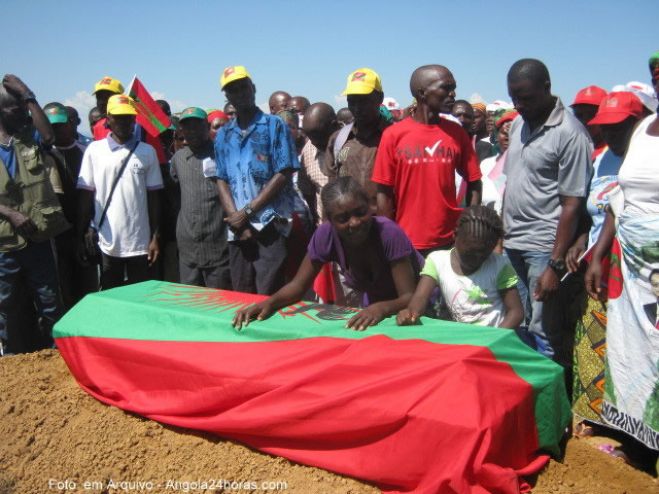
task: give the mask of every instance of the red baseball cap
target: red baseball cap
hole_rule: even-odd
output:
[[[514,110],[510,110],[506,112],[496,121],[495,126],[499,129],[507,122],[511,122],[520,114],[516,111]]]
[[[594,106],[599,106],[602,101],[607,95],[607,91],[599,86],[592,85],[578,91],[573,102],[570,106],[581,104],[593,105]]]
[[[229,118],[223,111],[219,110],[215,110],[209,113],[208,114],[207,119],[209,123],[211,123],[217,118],[224,119],[228,120]]]
[[[620,123],[630,116],[641,118],[643,114],[643,105],[635,94],[628,92],[611,92],[602,101],[595,117],[587,123],[590,125],[607,125]]]

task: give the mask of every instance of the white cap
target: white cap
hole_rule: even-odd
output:
[[[453,115],[449,113],[440,113],[439,115],[440,117],[453,122],[456,123],[461,126],[462,124],[458,118]]]
[[[486,106],[486,111],[489,112],[496,112],[500,110],[511,110],[515,107],[512,104],[502,100],[496,100],[491,103],[487,105]]]
[[[382,105],[384,106],[389,110],[397,110],[401,109],[399,104],[394,98],[390,97],[384,97]]]
[[[656,114],[657,106],[659,105],[659,101],[653,88],[648,84],[636,81],[630,81],[624,86],[626,91],[634,93],[640,100],[645,107],[652,112]]]

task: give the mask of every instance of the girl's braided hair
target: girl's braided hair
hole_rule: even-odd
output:
[[[324,186],[321,192],[321,201],[326,217],[330,217],[331,208],[343,195],[351,195],[369,204],[369,197],[364,188],[356,180],[349,176],[343,176],[345,177],[340,177]]]
[[[466,235],[477,241],[493,245],[503,236],[503,226],[502,221],[498,214],[491,208],[480,205],[465,208],[458,220],[456,230],[456,235]]]

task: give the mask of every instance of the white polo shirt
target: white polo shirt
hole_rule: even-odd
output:
[[[103,224],[99,232],[99,244],[102,252],[112,257],[129,257],[147,254],[151,236],[148,213],[147,192],[163,188],[163,182],[156,153],[151,145],[140,142],[135,150],[123,172],[115,190]],[[95,191],[94,200],[95,206],[94,223],[98,224],[115,178],[119,172],[122,164],[135,143],[134,138],[123,144],[118,143],[109,135],[104,139],[92,142],[87,148],[84,154],[78,179],[77,188]]]

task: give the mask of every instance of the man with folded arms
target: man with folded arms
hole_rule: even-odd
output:
[[[187,146],[177,151],[172,158],[170,173],[173,179],[180,185],[181,195],[181,206],[176,225],[176,237],[179,253],[179,274],[181,283],[213,288],[230,289],[231,285],[224,213],[217,194],[215,150],[210,135],[210,127],[208,115],[201,108],[191,107],[181,111],[179,122]]]
[[[284,285],[284,265],[287,255],[286,240],[291,231],[293,216],[300,199],[292,184],[291,175],[300,168],[290,131],[284,121],[277,116],[264,114],[255,103],[256,88],[245,66],[230,66],[223,71],[220,82],[227,99],[236,108],[236,117],[218,132],[215,143],[219,197],[227,216],[231,279],[234,290],[270,295]]]

